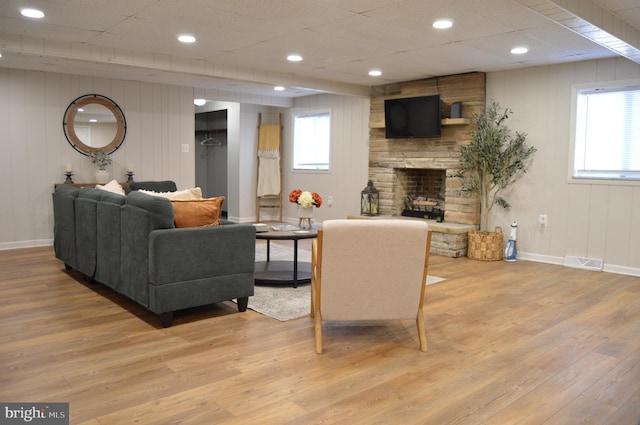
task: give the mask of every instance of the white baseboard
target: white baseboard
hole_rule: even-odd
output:
[[[640,277],[640,268],[635,268],[623,266],[615,265],[610,265],[605,263],[604,266],[603,271],[608,272],[619,274],[628,275],[633,276]]]
[[[522,252],[518,252],[517,257],[519,259],[558,265],[564,266],[565,257],[548,256],[539,254]],[[640,277],[640,268],[638,268],[609,264],[605,262],[601,271]]]
[[[8,250],[13,249],[28,248],[44,246],[53,246],[53,239],[44,239],[42,240],[22,241],[10,242],[6,242],[0,243],[0,250]]]
[[[559,265],[563,265],[564,261],[564,257],[560,257],[544,255],[540,254],[530,253],[518,251],[517,256],[518,259],[528,260],[531,261],[552,264]]]

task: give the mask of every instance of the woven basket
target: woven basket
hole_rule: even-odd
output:
[[[503,260],[503,244],[504,242],[502,228],[498,226],[496,227],[494,232],[482,232],[475,230],[469,231],[468,236],[468,249],[467,256],[473,259],[485,261],[498,261]]]

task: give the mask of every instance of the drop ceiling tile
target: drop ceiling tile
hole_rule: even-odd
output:
[[[372,16],[384,21],[389,25],[401,28],[409,28],[422,32],[427,36],[446,41],[457,41],[510,31],[512,28],[487,19],[483,17],[443,1],[434,1],[408,0],[396,6],[378,9],[368,13],[367,16]],[[432,23],[439,18],[448,18],[453,20],[454,24],[452,28],[445,30],[437,30],[432,27]]]
[[[582,54],[590,51],[602,54],[612,54],[609,50],[577,34],[562,28],[560,25],[549,22],[549,23],[541,27],[524,30],[521,33],[526,36],[562,50],[572,51],[576,54]]]
[[[100,32],[70,27],[63,27],[41,22],[36,25],[34,23],[12,18],[0,17],[0,36],[3,34],[14,34],[34,38],[49,39],[52,32],[56,34],[56,40],[67,42],[79,42],[83,43],[91,40]]]
[[[404,0],[323,0],[323,4],[328,5],[356,13],[361,14],[377,9],[390,6],[396,5]]]
[[[430,39],[422,27],[418,30],[398,25],[388,25],[385,21],[366,15],[356,15],[343,19],[315,27],[311,30],[322,38],[330,37],[343,44],[352,44],[357,49],[366,49],[378,54],[414,49],[422,46],[441,43],[441,39],[434,38]]]
[[[266,0],[217,0],[213,2],[209,0],[190,0],[186,2],[178,2],[174,0],[161,0],[158,4],[140,13],[139,17],[145,19],[155,19],[170,17],[171,19],[191,21],[195,24],[202,23],[211,25],[222,24],[230,31],[233,26],[238,31],[251,32],[258,28],[262,30],[270,28],[275,31],[286,32],[309,28],[328,22],[353,15],[353,13],[337,7],[327,7],[324,3],[313,0],[280,1]]]
[[[518,29],[529,28],[535,25],[537,20],[543,21],[545,19],[541,17],[537,19],[533,18],[530,13],[522,14],[523,10],[526,11],[526,8],[518,3],[514,3],[513,0],[449,0],[448,4],[457,8],[469,14],[480,16],[489,21],[510,29]]]

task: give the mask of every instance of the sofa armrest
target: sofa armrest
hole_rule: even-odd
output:
[[[212,276],[221,276],[242,273],[253,273],[255,266],[255,226],[244,224],[229,225],[206,227],[170,229],[159,229],[151,232],[149,238],[149,282],[154,285],[160,285],[169,283],[208,278]]]

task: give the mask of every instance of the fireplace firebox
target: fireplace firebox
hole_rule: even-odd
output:
[[[397,212],[404,216],[425,218],[444,222],[446,193],[446,171],[441,169],[424,169],[396,168],[395,173],[397,180],[396,194],[397,204],[401,210]]]

